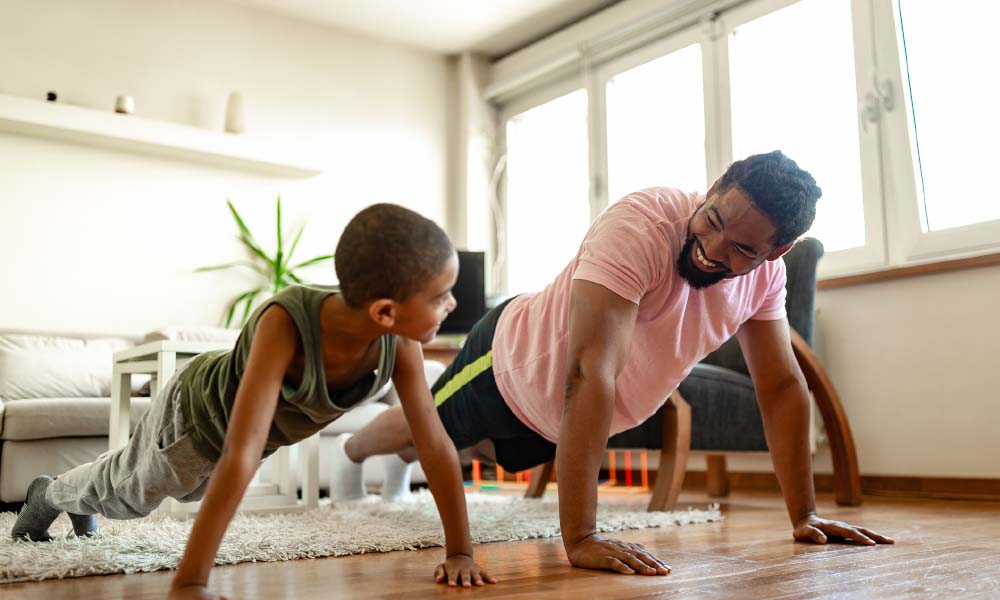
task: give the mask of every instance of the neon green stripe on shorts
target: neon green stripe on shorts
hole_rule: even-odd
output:
[[[434,394],[435,405],[439,406],[445,402],[467,384],[480,374],[492,367],[492,349],[485,354],[467,365]]]

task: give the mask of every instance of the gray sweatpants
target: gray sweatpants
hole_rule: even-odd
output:
[[[100,514],[113,519],[139,518],[152,513],[167,496],[186,502],[201,500],[215,464],[196,451],[187,431],[180,405],[180,379],[182,368],[164,385],[146,413],[141,416],[128,443],[122,448],[104,453],[94,461],[77,467],[59,476],[46,490],[46,500],[58,509],[77,514]]]

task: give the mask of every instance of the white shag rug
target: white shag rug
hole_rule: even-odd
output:
[[[386,504],[373,495],[366,500],[335,505],[326,504],[312,511],[288,514],[240,514],[230,523],[214,564],[232,564],[251,561],[279,561],[443,546],[443,531],[430,493],[424,490],[415,493],[412,503]],[[55,541],[47,543],[15,542],[8,536],[16,517],[15,512],[0,513],[0,583],[75,577],[100,574],[147,572],[175,568],[182,554],[193,520],[179,521],[157,515],[133,521],[115,521],[98,517],[101,533],[91,538],[75,538],[67,516],[61,516],[49,530]],[[554,495],[538,500],[498,494],[467,493],[472,538],[477,542],[511,541],[559,536],[557,501]],[[598,530],[603,532],[721,521],[717,504],[698,510],[648,513],[637,497],[635,502],[599,505]]]

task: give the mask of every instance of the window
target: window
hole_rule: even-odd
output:
[[[1000,80],[989,70],[998,45],[992,31],[1000,20],[1000,3],[977,0],[932,3],[925,0],[751,0],[723,10],[663,6],[663,16],[600,33],[560,55],[557,40],[528,57],[514,55],[495,71],[494,89],[522,107],[507,125],[511,293],[540,287],[566,263],[584,233],[585,223],[611,202],[636,189],[658,185],[705,190],[733,160],[779,148],[813,174],[824,191],[810,235],[820,238],[827,252],[819,267],[824,277],[1000,251],[1000,203],[989,194],[996,140],[1000,140],[1000,112],[993,106],[1000,92]],[[555,84],[577,90],[556,100],[530,103],[526,99]],[[533,255],[534,240],[553,235],[554,255],[543,260]],[[531,228],[528,206],[559,227]]]
[[[992,2],[967,2],[931,3],[921,0],[900,0],[896,6],[900,33],[901,57],[914,157],[914,172],[922,213],[922,231],[935,231],[1000,219],[1000,203],[991,194],[984,177],[996,170],[996,145],[1000,137],[1000,118],[997,111],[997,100],[1000,90],[998,79],[980,60],[996,55],[1000,47],[994,35],[1000,16],[1000,4]]]
[[[780,149],[813,175],[824,192],[817,208],[817,218],[809,234],[820,239],[828,252],[865,246],[865,230],[850,3],[824,0],[805,0],[742,24],[729,34],[728,47],[730,71],[733,159]]]
[[[634,191],[648,187],[665,185],[689,191],[705,189],[706,181],[704,108],[701,47],[696,43],[614,76],[606,83],[607,105],[608,184],[610,201],[615,201]]]
[[[540,291],[573,259],[590,224],[587,122],[587,96],[585,90],[578,90],[511,117],[506,124],[507,172],[506,200],[507,292],[511,294]]]

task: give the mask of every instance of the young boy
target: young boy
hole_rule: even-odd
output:
[[[436,224],[410,210],[390,204],[378,204],[361,211],[350,221],[336,247],[335,264],[340,289],[297,286],[284,290],[260,306],[249,319],[232,351],[205,353],[194,358],[167,383],[138,423],[128,445],[56,477],[38,476],[28,488],[27,501],[11,532],[14,539],[48,540],[48,527],[63,510],[69,513],[77,536],[96,532],[95,513],[120,520],[148,515],[168,496],[185,502],[204,498],[172,585],[171,598],[216,598],[206,590],[209,571],[225,531],[263,455],[309,437],[393,380],[440,514],[446,537],[447,560],[436,568],[436,581],[468,586],[495,582],[473,559],[460,466],[454,445],[442,426],[424,377],[421,342],[429,341],[456,302],[450,292],[458,273],[456,253],[446,234]]]

